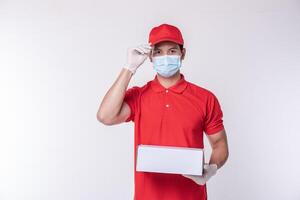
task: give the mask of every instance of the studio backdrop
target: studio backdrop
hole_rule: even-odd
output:
[[[299,130],[300,116],[300,4],[299,0],[195,1],[147,1],[45,0],[11,1],[1,0],[0,6],[0,200],[132,200],[133,190],[133,123],[124,123],[113,126],[107,126],[97,121],[96,114],[102,99],[115,80],[126,62],[128,48],[137,45],[147,43],[148,35],[151,28],[163,23],[173,24],[180,28],[185,39],[186,56],[181,69],[187,80],[214,92],[220,102],[224,114],[223,121],[227,133],[230,155],[226,163],[207,184],[209,200],[282,200],[300,200],[300,134]],[[129,86],[141,86],[154,78],[155,74],[150,61],[146,60],[131,80]],[[205,159],[209,160],[210,150],[208,141],[205,137]]]

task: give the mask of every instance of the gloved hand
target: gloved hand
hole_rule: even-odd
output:
[[[181,174],[185,177],[189,178],[195,182],[196,183],[200,185],[204,185],[210,178],[216,174],[217,170],[217,165],[215,164],[204,164],[204,171],[202,176],[195,175],[191,175]]]
[[[124,68],[128,69],[129,70],[134,74],[139,66],[143,64],[143,63],[150,54],[152,48],[150,45],[152,44],[150,43],[146,44],[144,44],[134,47],[128,49],[127,54],[127,62]]]

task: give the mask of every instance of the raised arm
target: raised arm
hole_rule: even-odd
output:
[[[123,68],[115,81],[105,95],[99,107],[97,114],[97,120],[106,125],[112,125],[117,124],[123,122],[129,117],[130,113],[130,109],[127,103],[123,102],[126,90],[133,74],[132,73],[132,72],[124,68]]]
[[[119,75],[113,84],[107,92],[104,97],[99,107],[97,114],[97,119],[101,122],[106,125],[111,125],[118,124],[125,121],[130,115],[131,111],[129,106],[124,100],[125,95],[127,88],[132,76],[134,75],[138,67],[143,64],[146,59],[149,55],[152,47],[148,44],[143,44],[145,45],[140,45],[136,47],[129,48],[127,54],[127,61],[126,65],[122,69]]]

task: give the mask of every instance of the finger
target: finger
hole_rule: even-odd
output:
[[[144,48],[149,51],[151,51],[153,48],[150,46],[145,45]]]
[[[140,50],[141,49],[146,53],[147,53],[152,49],[147,46],[143,45],[139,46]]]
[[[143,47],[148,49],[152,49],[152,47],[150,45],[146,44],[142,45]]]
[[[143,47],[144,46],[139,46],[138,48],[145,53],[147,53],[149,50]]]
[[[149,58],[152,54],[152,50],[150,50],[147,54],[147,55]]]
[[[193,178],[193,176],[192,175],[182,174],[183,176],[189,178]]]
[[[144,48],[145,52],[147,53],[151,51],[153,49],[148,48]]]
[[[140,48],[136,47],[133,49],[135,50],[139,53],[141,54],[145,54]]]
[[[144,53],[148,54],[151,50],[152,49],[148,49],[144,47],[140,47],[140,48]]]
[[[205,164],[204,164],[203,168],[206,169],[210,168],[209,167],[209,165]]]
[[[144,46],[142,46],[138,47],[144,51],[149,51],[151,49],[149,49]]]
[[[149,49],[145,49],[145,53],[148,55],[150,55],[151,50]]]
[[[187,175],[184,175],[182,176],[188,179],[192,179],[193,178]]]

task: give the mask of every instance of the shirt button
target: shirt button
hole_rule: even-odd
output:
[[[166,107],[169,107],[169,104],[166,104]]]
[[[166,90],[166,93],[168,93],[168,90]]]

